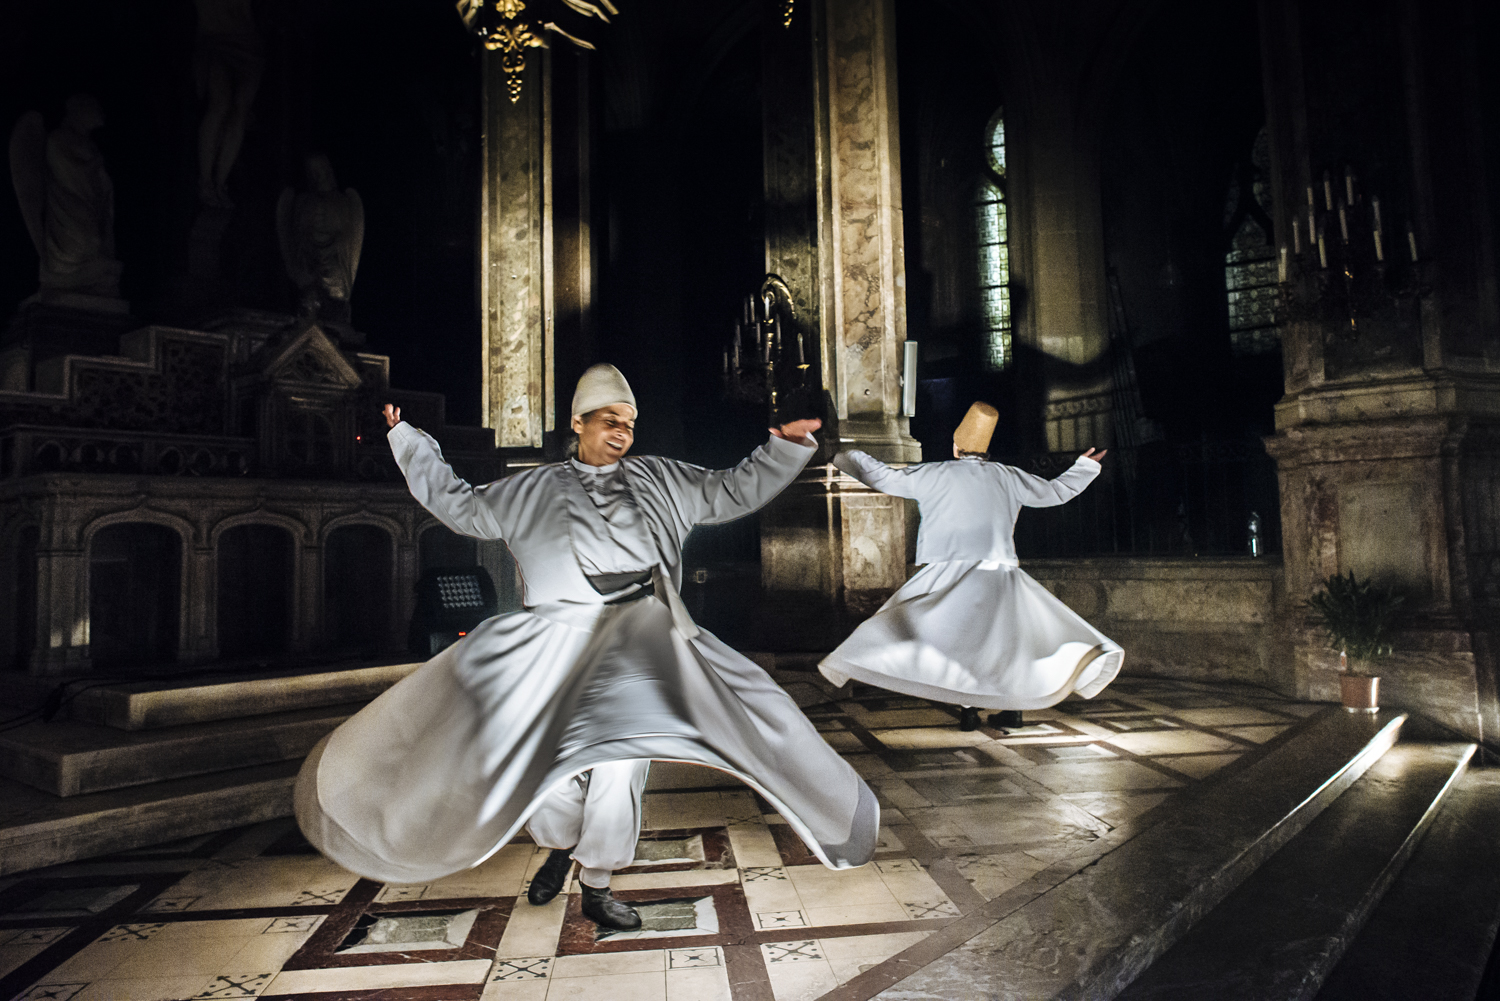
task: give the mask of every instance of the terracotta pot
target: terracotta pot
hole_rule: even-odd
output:
[[[1374,713],[1378,711],[1378,693],[1379,677],[1347,674],[1341,674],[1340,680],[1342,705],[1346,711],[1353,713]]]

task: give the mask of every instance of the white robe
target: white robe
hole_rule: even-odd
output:
[[[852,678],[885,689],[934,700],[995,710],[1039,709],[1054,705],[1074,692],[1091,699],[1119,673],[1124,651],[1020,569],[1012,539],[1019,508],[1057,506],[1077,495],[1099,474],[1100,463],[1084,457],[1052,481],[1004,465],[971,458],[892,469],[859,451],[840,454],[834,464],[873,489],[918,501],[921,516],[916,559],[925,566],[819,665],[822,675],[840,686]]]
[[[475,488],[454,475],[433,439],[403,422],[388,437],[416,499],[455,532],[506,541],[522,573],[526,608],[487,620],[348,720],[313,750],[298,777],[295,811],[305,836],[328,857],[356,873],[385,882],[426,882],[477,865],[510,840],[546,795],[598,763],[632,759],[680,761],[715,767],[741,779],[765,797],[824,864],[834,869],[861,865],[874,854],[879,806],[867,786],[820,736],[796,705],[761,669],[692,623],[677,593],[682,543],[694,525],[729,521],[757,510],[794,479],[814,449],[774,437],[734,469],[714,471],[655,456],[622,459],[634,501],[656,546],[655,597],[608,606],[586,579],[573,550],[570,525],[602,517],[572,469],[553,463]]]

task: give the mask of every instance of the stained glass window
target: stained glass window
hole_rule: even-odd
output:
[[[1226,199],[1225,220],[1226,230],[1232,234],[1225,258],[1225,278],[1232,352],[1237,356],[1260,354],[1279,348],[1279,335],[1274,321],[1279,294],[1276,251],[1270,230],[1269,152],[1266,132],[1262,130],[1254,145],[1249,162],[1237,169]]]
[[[978,275],[985,343],[985,366],[992,371],[1001,371],[1010,365],[1012,357],[1012,337],[1010,291],[1010,272],[1006,191],[1006,157],[1004,115],[1001,107],[986,126],[984,152],[986,169],[977,195]]]

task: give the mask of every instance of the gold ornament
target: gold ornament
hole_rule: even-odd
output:
[[[519,100],[526,63],[525,48],[548,48],[548,34],[555,34],[584,49],[595,49],[592,44],[569,33],[548,17],[563,13],[597,18],[606,22],[619,12],[609,0],[493,0],[493,6],[486,0],[457,0],[456,7],[466,27],[478,34],[486,49],[499,54],[509,96],[513,104]],[[517,20],[529,8],[534,8],[527,22]]]

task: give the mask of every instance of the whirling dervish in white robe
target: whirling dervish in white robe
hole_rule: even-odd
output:
[[[406,423],[393,424],[389,441],[416,499],[455,533],[505,541],[517,562],[524,585],[524,609],[490,618],[357,713],[313,749],[298,778],[295,810],[305,836],[328,857],[362,876],[386,882],[423,883],[478,865],[504,845],[533,817],[562,843],[577,836],[584,789],[594,801],[606,776],[626,839],[622,859],[589,861],[573,849],[581,864],[608,869],[630,864],[647,760],[689,762],[730,773],[762,795],[829,868],[862,866],[874,854],[880,811],[873,793],[763,670],[693,623],[678,594],[682,544],[694,525],[724,523],[756,511],[792,482],[816,450],[804,421],[794,439],[776,434],[733,469],[711,470],[662,457],[628,456],[590,467],[573,461],[544,465],[483,486],[472,486],[452,472],[435,440]]]
[[[916,559],[923,567],[819,665],[823,676],[840,687],[851,679],[889,690],[932,700],[994,710],[1026,710],[1050,707],[1074,693],[1092,699],[1117,676],[1124,651],[1020,569],[1012,536],[1020,508],[1057,506],[1075,497],[1100,473],[1100,463],[1086,452],[1063,474],[1050,480],[984,458],[998,415],[992,406],[976,402],[955,435],[955,460],[892,468],[857,450],[837,455],[833,465],[877,491],[918,501],[920,515]]]

